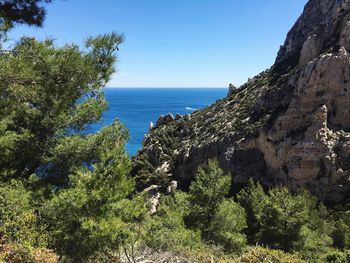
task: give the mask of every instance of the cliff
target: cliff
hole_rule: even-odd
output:
[[[133,174],[137,179],[137,186],[141,189],[153,184],[166,186],[172,180],[179,181],[179,187],[186,188],[195,175],[198,165],[205,163],[209,158],[217,158],[224,171],[232,174],[235,184],[246,183],[249,178],[257,179],[266,186],[285,185],[294,191],[303,186],[323,200],[338,202],[346,198],[350,190],[350,8],[350,0],[310,0],[302,14],[288,34],[285,42],[279,52],[274,65],[232,92],[228,96],[207,108],[162,124],[151,130],[144,140],[142,148],[134,160]]]

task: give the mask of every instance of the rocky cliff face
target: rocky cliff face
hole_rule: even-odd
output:
[[[350,0],[310,0],[301,16],[288,34],[285,44],[281,47],[274,65],[268,70],[255,77],[242,86],[229,93],[230,96],[217,102],[211,106],[187,116],[175,119],[152,130],[143,143],[143,147],[134,161],[133,174],[137,177],[138,187],[143,188],[152,184],[167,185],[170,180],[178,180],[181,187],[185,187],[195,174],[198,166],[204,163],[210,158],[217,158],[224,170],[232,174],[235,184],[246,183],[249,178],[261,181],[265,186],[285,185],[294,190],[304,186],[323,200],[338,202],[344,200],[350,192],[350,31]]]

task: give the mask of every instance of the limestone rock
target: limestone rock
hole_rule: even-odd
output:
[[[237,93],[238,92],[238,88],[232,84],[229,84],[229,87],[227,97],[233,96],[232,95]]]
[[[166,115],[164,116],[165,115],[161,115],[158,119],[156,123],[156,127],[158,127],[162,125],[164,125],[174,120],[174,118],[172,114],[170,113]]]
[[[171,194],[171,193],[175,192],[175,189],[176,191],[178,185],[177,181],[171,181],[170,185],[167,187],[167,194]]]
[[[322,48],[321,44],[322,44],[317,34],[312,34],[312,35],[308,37],[306,41],[305,41],[301,50],[301,52],[299,64],[305,64],[311,61],[317,57],[321,48]]]
[[[151,186],[145,189],[144,188],[143,195],[147,195],[148,201],[148,202],[150,206],[149,214],[152,215],[156,213],[157,212],[157,208],[159,204],[159,201],[161,196],[160,191],[160,187],[157,185],[151,185]]]

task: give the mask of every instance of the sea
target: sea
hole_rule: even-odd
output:
[[[225,97],[227,93],[227,88],[105,88],[105,96],[110,108],[103,114],[102,120],[98,123],[93,125],[89,128],[89,132],[96,132],[104,126],[112,123],[117,118],[126,126],[129,131],[130,139],[126,147],[126,149],[130,156],[135,155],[140,148],[145,135],[149,130],[149,125],[151,121],[155,124],[160,115],[164,115],[170,113],[174,115],[178,113],[182,115],[189,114],[196,110],[204,108],[212,104],[216,101]]]

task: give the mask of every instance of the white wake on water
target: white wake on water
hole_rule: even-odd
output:
[[[186,110],[193,111],[197,110],[197,109],[189,107],[186,107]]]

